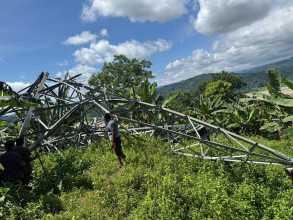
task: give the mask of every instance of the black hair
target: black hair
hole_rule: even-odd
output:
[[[6,150],[8,151],[12,151],[10,150],[12,149],[14,145],[14,141],[12,140],[8,140],[4,145]]]
[[[24,144],[24,138],[20,137],[16,139],[16,145],[19,146]]]
[[[110,120],[111,118],[111,114],[109,113],[105,113],[104,116],[105,121],[106,120]]]

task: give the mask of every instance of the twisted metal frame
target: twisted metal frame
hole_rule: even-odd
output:
[[[147,103],[125,97],[112,89],[108,89],[103,87],[96,88],[92,88],[77,81],[77,79],[81,74],[74,76],[67,74],[64,79],[56,78],[49,78],[48,72],[43,72],[33,84],[18,93],[22,95],[41,99],[43,105],[29,108],[11,107],[0,109],[0,116],[14,115],[17,119],[1,129],[0,134],[5,133],[13,123],[21,122],[22,125],[18,135],[25,137],[27,144],[32,151],[41,146],[47,149],[48,151],[64,149],[75,145],[83,147],[94,141],[107,137],[103,115],[107,112],[114,114],[118,114],[122,120],[121,127],[121,133],[126,132],[132,135],[139,135],[143,133],[147,133],[151,136],[161,136],[163,140],[169,141],[171,145],[170,149],[174,153],[186,156],[190,156],[210,160],[222,160],[232,162],[239,162],[282,165],[293,165],[293,158],[273,149],[221,128],[181,113],[170,110],[161,106]]]

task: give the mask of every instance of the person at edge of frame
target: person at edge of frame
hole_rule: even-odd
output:
[[[24,144],[24,138],[20,137],[16,139],[16,146],[14,149],[15,152],[19,153],[19,156],[20,154],[22,160],[25,162],[26,166],[24,167],[24,171],[25,177],[28,183],[31,179],[32,181],[32,167],[30,162],[34,160],[38,157],[38,153],[36,153],[34,157],[31,156],[31,152],[30,151]]]
[[[108,132],[109,139],[111,140],[111,146],[115,153],[118,159],[119,164],[118,165],[119,169],[120,168],[123,166],[122,159],[125,159],[126,157],[122,150],[121,142],[122,142],[119,131],[118,127],[119,119],[117,115],[112,115],[115,117],[113,118],[112,119],[111,114],[107,113],[105,113],[104,118],[107,123],[108,123],[106,128]]]
[[[0,162],[3,166],[4,170],[4,182],[18,183],[16,181],[21,180],[23,184],[26,188],[29,188],[25,177],[23,169],[26,165],[24,161],[23,161],[18,153],[14,151],[15,145],[14,141],[12,140],[8,140],[4,145],[6,151],[4,154],[0,155]]]

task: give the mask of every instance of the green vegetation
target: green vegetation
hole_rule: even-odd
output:
[[[104,65],[101,72],[92,75],[88,83],[94,87],[105,86],[121,92],[123,94],[128,94],[130,88],[136,87],[143,86],[143,82],[148,82],[149,79],[154,78],[154,76],[151,71],[147,70],[151,67],[152,63],[150,61],[146,60],[139,61],[135,58],[131,59],[128,58],[124,55],[115,55],[113,61],[108,63],[104,63]]]
[[[27,191],[20,185],[10,185],[0,188],[0,218],[7,219],[268,219],[293,219],[293,190],[291,181],[284,171],[284,166],[263,165],[242,163],[226,163],[222,161],[212,162],[190,157],[175,155],[170,152],[170,144],[157,137],[142,136],[138,139],[124,134],[122,142],[127,161],[122,169],[117,168],[117,161],[107,141],[96,142],[85,148],[73,147],[60,153],[46,153],[41,157],[46,171],[42,170],[42,166],[36,160],[33,165],[32,191]],[[93,75],[88,84],[95,86],[105,85],[141,101],[158,104],[189,115],[246,136],[250,139],[289,155],[293,155],[292,139],[293,135],[293,98],[280,92],[282,83],[293,89],[293,81],[288,78],[282,78],[278,69],[268,71],[268,78],[262,82],[271,95],[256,94],[249,98],[238,91],[246,85],[241,76],[225,72],[215,73],[202,76],[203,81],[195,86],[194,81],[189,83],[193,92],[170,92],[165,100],[158,94],[156,82],[150,84],[149,79],[153,77],[152,73],[144,69],[150,67],[151,63],[146,60],[140,61],[120,55],[111,63],[105,63],[101,72]],[[155,119],[139,112],[131,116],[153,124]],[[64,131],[59,129],[59,136]],[[281,62],[287,68],[291,67]]]
[[[282,93],[280,90],[282,83],[293,90],[293,80],[282,78],[280,72],[277,68],[273,71],[269,70],[268,73],[269,82],[264,84],[270,95],[256,93],[250,98],[236,90],[245,85],[240,76],[235,77],[231,74],[224,72],[212,74],[212,78],[208,81],[199,83],[193,94],[187,91],[183,92],[179,92],[176,98],[168,107],[176,111],[193,116],[199,119],[229,130],[239,134],[248,135],[260,135],[272,139],[279,139],[280,137],[284,139],[292,139],[293,135],[293,130],[292,126],[293,118],[293,97]],[[172,96],[175,93],[169,92],[168,97]]]
[[[264,82],[268,81],[269,79],[267,75],[267,71],[273,69],[278,68],[282,74],[283,77],[289,79],[293,79],[293,56],[292,58],[269,64],[259,67],[244,71],[241,73],[232,73],[233,75],[242,77],[243,81],[247,82],[247,85],[239,89],[241,92],[245,93],[249,92],[254,91],[258,88],[264,86]],[[160,87],[157,92],[166,97],[170,91],[180,90],[178,91],[186,91],[193,92],[196,88],[198,84],[202,82],[206,82],[210,80],[212,76],[212,72],[208,74],[204,74],[196,76],[186,80],[182,80],[181,82],[175,83]]]
[[[32,183],[33,191],[26,191],[20,186],[16,187],[12,186],[8,189],[1,188],[0,196],[7,198],[2,203],[0,210],[4,219],[290,219],[293,214],[293,192],[291,180],[286,176],[283,166],[276,166],[238,163],[211,162],[189,157],[180,156],[170,153],[169,144],[155,138],[143,137],[143,141],[124,136],[123,144],[127,157],[127,161],[122,169],[118,169],[116,159],[109,146],[109,142],[101,142],[95,143],[84,149],[74,148],[62,152],[63,157],[58,154],[46,154],[41,157],[48,175],[46,180],[38,160],[34,162],[34,179]],[[254,140],[281,151],[289,155],[293,155],[292,143],[285,141],[268,141],[257,136]]]

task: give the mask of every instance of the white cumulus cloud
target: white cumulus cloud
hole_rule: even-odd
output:
[[[62,78],[64,77],[66,73],[68,73],[72,76],[79,74],[83,74],[77,78],[79,82],[85,83],[86,85],[89,79],[92,74],[97,72],[97,68],[91,66],[79,64],[66,71],[56,73],[56,77]]]
[[[198,0],[200,6],[200,10],[196,18],[192,17],[190,19],[193,24],[195,29],[199,32],[205,34],[215,34],[227,32],[235,30],[239,28],[250,24],[265,17],[268,13],[271,5],[271,0]]]
[[[107,40],[101,40],[98,42],[91,43],[89,48],[82,48],[74,52],[75,59],[79,63],[93,65],[106,62],[110,62],[114,59],[114,55],[123,54],[130,58],[139,58],[137,59],[149,57],[152,53],[159,52],[167,51],[172,47],[172,43],[161,39],[156,40],[158,41],[154,41],[140,42],[135,40],[127,41],[123,43],[116,45],[111,45]]]
[[[219,39],[214,42],[212,51],[210,52],[200,49],[196,49],[188,56],[174,61],[165,66],[168,72],[159,80],[161,83],[160,85],[182,80],[204,73],[219,72],[223,70],[230,71],[236,71],[262,65],[284,59],[289,58],[293,56],[293,2],[289,3],[284,1],[274,1],[270,11],[266,17],[251,24],[243,27],[231,32],[221,35]],[[162,78],[168,78],[168,81]]]
[[[22,81],[17,81],[19,82],[7,82],[7,83],[13,90],[13,91],[17,92],[26,87],[31,85],[30,83],[26,83]]]
[[[83,7],[81,16],[82,20],[87,21],[95,21],[99,16],[106,17],[110,16],[117,17],[127,17],[133,22],[139,22],[152,21],[165,22],[172,19],[181,17],[185,13],[187,12],[186,5],[189,1],[187,0],[130,0],[132,1],[126,0],[89,0]]]
[[[74,36],[68,38],[66,41],[62,42],[62,44],[67,45],[79,45],[88,43],[92,42],[96,40],[97,36],[96,34],[93,34],[88,31],[84,31],[80,34],[78,34]]]
[[[107,29],[103,29],[100,31],[100,35],[103,37],[107,37],[108,36],[108,32]]]

